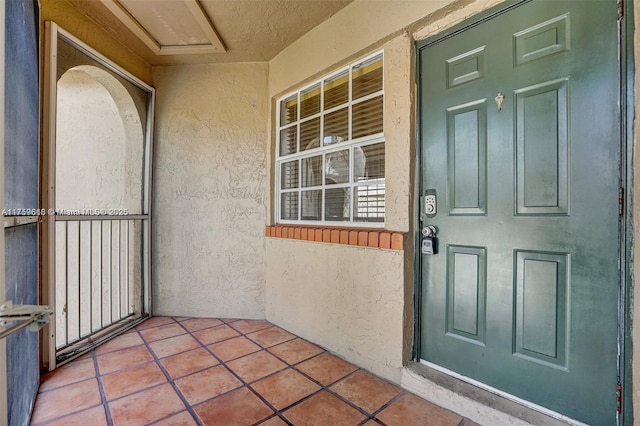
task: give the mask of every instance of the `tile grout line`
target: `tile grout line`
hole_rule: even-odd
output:
[[[284,416],[283,412],[309,399],[319,393],[324,389],[323,385],[295,368],[293,367],[295,366],[267,349],[298,339],[311,344],[312,343],[278,326],[269,322],[272,326],[246,333],[234,328],[237,331],[243,336],[254,342],[262,348],[267,353],[273,356],[288,366],[286,368],[276,371],[268,375],[258,379],[251,383],[255,383],[275,375],[289,368],[296,372],[301,373],[304,377],[309,379],[313,382],[320,386],[320,389],[281,409],[280,410],[276,409],[277,416],[285,421],[289,425],[294,425]],[[289,339],[267,347],[265,347],[247,335],[255,333],[275,327],[276,327],[294,336],[293,338]],[[323,350],[319,353],[314,355],[304,360],[301,360],[298,364],[305,362],[328,352],[327,350],[317,345],[313,344],[315,346]],[[250,384],[246,385],[250,387]],[[238,357],[238,359],[243,357]]]
[[[102,381],[102,375],[99,368],[96,351],[95,349],[91,349],[91,356],[93,361],[100,394],[103,404],[102,404],[105,411],[105,414],[108,426],[113,426],[113,420],[111,414],[109,405],[106,396]]]
[[[221,365],[240,381],[244,385],[241,387],[245,387],[257,397],[271,409],[275,415],[285,422],[288,426],[294,426],[291,422],[282,415],[280,411],[254,389],[250,386],[249,382],[247,382],[234,371],[218,356],[206,345],[183,326],[184,329],[195,339],[213,356],[219,361]],[[200,405],[218,398],[223,395],[239,389],[238,387],[229,391],[211,398],[200,403],[197,404]],[[262,351],[273,356],[272,354],[259,344],[257,345],[263,348],[259,351],[252,353],[254,354]],[[255,424],[259,424],[275,416],[271,415],[266,418],[260,420]],[[289,364],[285,362],[286,367],[269,375],[269,376],[285,370],[288,368]],[[240,333],[240,336],[247,338],[246,334],[239,330],[231,326],[236,331]],[[275,326],[269,322],[270,326],[259,330],[251,331],[255,332]],[[239,359],[243,357],[239,357],[234,359]],[[256,380],[256,381],[264,379],[262,378]]]
[[[400,398],[408,393],[407,391],[401,388],[400,387],[401,391],[396,396],[392,398],[386,403],[382,405],[382,406],[372,413],[373,418],[379,422],[381,424],[386,426],[386,423],[377,417],[384,410],[392,405],[400,399]]]
[[[374,417],[373,418],[365,419],[356,426],[363,426],[367,424],[369,422],[373,422],[378,425],[384,426],[388,426],[383,422],[379,419]]]
[[[365,370],[351,363],[357,369],[344,376],[326,385],[326,386],[303,371],[297,368],[301,364],[316,358],[325,353],[334,356],[331,352],[321,347],[298,336],[295,337],[322,349],[322,352],[300,361],[294,364],[291,364],[276,354],[271,354],[284,362],[293,370],[299,373],[308,379],[320,386],[320,389],[282,409],[284,411],[298,405],[325,390],[350,406],[356,409],[367,417],[359,424],[363,424],[370,420],[375,420],[384,425],[386,424],[375,416],[394,402],[402,395],[406,393],[401,387],[399,394],[394,397],[371,414],[351,401],[329,388],[334,385],[344,380],[358,372],[363,371],[372,374],[367,370]],[[379,378],[385,382],[393,384],[384,379]],[[270,347],[277,346],[277,344]]]
[[[197,425],[204,426],[195,412],[193,407],[182,393],[174,380],[162,364],[159,357],[155,353],[151,347],[149,342],[147,342],[141,333],[140,336],[144,343],[147,349],[151,354],[157,366],[158,366],[176,394],[184,404],[187,410],[193,418]],[[156,420],[151,423],[152,424],[169,418],[180,412],[178,412]],[[177,324],[184,328],[181,324],[172,317],[169,317]],[[144,389],[145,390],[151,389],[153,387]],[[136,332],[140,333],[137,329]],[[161,384],[157,386],[163,385]]]
[[[357,369],[330,383],[326,386],[304,372],[295,367],[313,359],[323,354],[327,353],[333,356],[329,351],[298,336],[283,329],[287,333],[291,334],[295,337],[268,347],[270,348],[296,339],[296,338],[311,344],[321,349],[321,352],[299,362],[295,364],[292,364],[277,355],[270,352],[267,347],[263,347],[259,342],[254,342],[261,346],[267,352],[283,362],[290,368],[321,387],[318,390],[285,407],[281,411],[285,411],[304,402],[325,390],[366,416],[363,422],[373,419],[373,416],[363,409],[352,402],[333,391],[329,387],[349,377],[362,369],[352,364]],[[252,383],[259,381],[277,374],[282,371],[286,370],[286,368],[270,374],[259,379]],[[242,335],[254,341],[248,336],[244,334]],[[258,330],[251,333],[257,332],[262,330]],[[274,325],[272,327],[278,327]]]
[[[130,369],[138,368],[145,365],[153,363],[158,364],[154,355],[155,355],[153,351],[142,336],[137,329],[133,329],[132,331],[137,333],[141,339],[143,343],[128,347],[117,349],[106,353],[110,354],[128,349],[133,347],[144,346],[153,358],[152,360],[144,362],[117,370],[106,373],[103,375],[111,375],[111,374],[123,372]],[[167,383],[159,383],[115,398],[107,403],[118,401],[131,396],[162,386]],[[173,413],[171,414],[153,422],[155,423],[168,418],[177,413]],[[168,323],[143,329],[143,330],[172,324]],[[189,350],[182,352],[183,353],[188,352]],[[162,372],[162,366],[160,366],[161,370]],[[191,405],[187,404],[185,405],[189,406]],[[181,354],[179,353],[175,355]]]
[[[227,323],[223,323],[215,326],[202,328],[197,330],[191,331],[186,328],[187,327],[182,326],[181,322],[178,322],[187,332],[190,336],[198,340],[198,341],[202,346],[206,346],[220,343],[224,342],[240,337],[246,336],[236,329],[232,328],[233,331],[240,333],[240,334],[222,339],[221,340],[206,344],[193,334],[195,333],[206,330],[223,326],[231,327]],[[171,337],[160,339],[154,341],[154,342],[164,340],[171,338]],[[235,320],[232,322],[239,321],[240,320]],[[174,337],[178,336],[171,336]],[[182,320],[185,321],[187,320]]]
[[[192,332],[172,317],[167,317],[172,319],[175,323],[166,323],[144,328],[143,330],[139,330],[134,327],[131,331],[136,333],[140,338],[143,343],[114,350],[99,355],[114,354],[132,348],[140,346],[144,346],[153,358],[153,360],[101,374],[97,359],[98,355],[95,349],[91,351],[91,359],[94,369],[94,376],[76,382],[63,385],[44,392],[51,392],[69,385],[72,385],[95,378],[98,384],[101,400],[101,404],[68,413],[38,424],[45,425],[55,421],[69,417],[100,406],[103,406],[109,426],[114,425],[110,410],[110,403],[163,385],[166,383],[161,383],[121,396],[110,401],[107,400],[102,381],[102,376],[121,372],[147,364],[154,362],[160,369],[184,404],[189,412],[196,422],[200,425],[201,421],[193,409],[193,407],[182,394],[171,376],[161,363],[150,344],[154,342],[168,339],[182,335],[172,336],[148,342],[140,332],[146,330],[172,325],[176,323],[186,330],[186,334],[193,338],[197,341],[201,348],[209,353],[223,366],[239,379],[244,385],[228,391],[207,400],[199,402],[196,406],[217,398],[245,386],[255,394],[275,412],[272,415],[259,421],[260,423],[275,417],[280,417],[279,410],[274,407],[251,387],[248,382],[245,381],[226,365],[226,362],[220,359],[201,341],[197,337],[193,336]],[[275,327],[276,326],[270,323],[269,326],[259,330],[252,331],[246,334],[243,332],[234,328],[240,335],[221,340],[217,342],[211,343],[211,345],[236,338],[240,337],[244,337],[253,342],[247,335],[253,333]],[[257,351],[234,358],[234,360],[263,351],[275,357],[275,355],[267,351],[265,347],[256,342],[255,343],[261,348]],[[256,380],[256,382],[285,370],[287,367],[261,378]],[[165,417],[156,420],[152,423],[160,422],[178,413],[173,413]],[[232,323],[241,320],[234,320],[226,323],[221,320],[222,324],[206,328],[211,328]],[[176,355],[182,354],[199,348],[193,348],[171,355],[166,358]],[[273,346],[295,339],[295,334],[293,338],[279,343]],[[197,372],[193,372],[182,377],[186,377]],[[283,419],[287,424],[291,424],[288,420]],[[212,367],[208,367],[198,371],[203,371]],[[285,360],[285,365],[290,365]]]
[[[91,360],[94,367],[94,376],[85,378],[77,381],[61,385],[43,392],[38,392],[37,397],[50,392],[58,391],[67,386],[73,386],[95,379],[97,383],[101,399],[100,403],[92,406],[86,407],[82,409],[69,412],[59,416],[38,423],[30,422],[34,426],[44,426],[60,420],[62,420],[95,408],[102,406],[105,411],[105,417],[109,426],[113,426],[113,424],[110,420],[110,413],[106,405],[106,401],[101,382],[99,378],[98,369],[95,358],[92,354]],[[92,351],[87,353],[93,353],[93,349]]]
[[[140,337],[145,347],[152,356],[155,363],[159,367],[198,425],[203,425],[193,406],[201,405],[244,387],[248,389],[273,411],[271,415],[256,422],[255,426],[276,417],[291,425],[293,424],[282,413],[312,398],[324,390],[366,416],[358,425],[363,425],[369,421],[374,421],[382,425],[386,424],[376,416],[403,396],[407,394],[406,390],[401,389],[399,393],[371,414],[351,401],[335,392],[329,387],[350,377],[360,371],[368,372],[351,363],[356,369],[342,377],[326,385],[326,386],[297,368],[300,364],[311,360],[325,353],[335,356],[325,349],[265,320],[264,322],[269,325],[261,329],[244,332],[232,326],[234,322],[243,321],[234,318],[228,322],[220,318],[216,318],[221,324],[192,331],[181,323],[193,318],[184,318],[180,321],[173,317],[169,317],[174,323],[167,323],[145,328],[143,330],[178,324],[191,337],[197,341],[201,348],[188,349],[165,357],[167,358],[203,348],[211,355],[228,371],[241,382],[242,386],[220,394],[192,406],[184,396],[172,377],[164,367],[150,345],[137,328],[133,329]],[[287,370],[289,368],[320,386],[318,390],[279,410],[254,389],[251,384],[265,379]],[[227,363],[263,351],[285,364],[285,367],[251,382],[247,382],[228,366]],[[269,349],[295,340],[295,338],[319,348],[321,352],[294,364],[290,363],[276,354],[269,351]],[[209,346],[224,342],[239,337],[243,337],[259,346],[260,350],[248,353],[226,361],[217,356]],[[193,334],[200,331],[221,326],[225,325],[241,334],[207,344]],[[253,339],[248,335],[269,329],[278,328],[293,336],[292,338],[267,346],[261,344]],[[106,399],[97,362],[97,355],[95,349],[91,351],[102,400],[109,425],[114,425],[109,408],[109,403]],[[181,379],[213,367],[206,367],[180,377]],[[124,396],[121,398],[163,385],[159,384]],[[165,417],[154,421],[154,423],[165,420],[178,413],[173,413]],[[462,426],[470,420],[462,416],[461,422],[456,426]],[[178,335],[155,340],[153,342],[169,339]],[[128,347],[106,353],[113,353],[130,348]],[[56,419],[62,418],[75,413],[71,413]],[[264,321],[262,320],[244,320],[248,321]],[[125,368],[115,371],[125,371]],[[83,411],[96,407],[89,407]],[[384,381],[390,383],[385,379],[379,378]]]
[[[372,415],[365,410],[349,400],[338,394],[329,387],[343,380],[359,371],[365,371],[358,367],[353,371],[344,376],[339,378],[325,386],[325,385],[299,369],[295,366],[291,364],[291,368],[320,386],[320,389],[286,408],[287,410],[298,405],[314,396],[315,396],[324,391],[337,398],[351,407],[355,409],[365,416],[364,422],[372,419]],[[323,354],[319,354],[297,364],[298,365]],[[336,356],[327,351],[326,351],[322,353],[327,353],[333,356]]]
[[[130,347],[144,346],[154,359],[136,365],[123,368],[119,370],[115,370],[105,374],[106,375],[125,371],[132,368],[136,368],[146,364],[156,363],[162,371],[163,367],[157,363],[162,359],[169,358],[173,356],[182,354],[199,349],[203,349],[209,353],[218,361],[218,365],[210,367],[206,367],[200,370],[195,371],[175,379],[172,378],[168,379],[170,383],[175,382],[175,380],[181,379],[198,373],[213,367],[221,366],[225,366],[228,371],[230,369],[224,364],[226,363],[222,361],[214,354],[211,351],[206,345],[193,335],[193,332],[187,330],[186,334],[179,334],[178,336],[187,335],[195,339],[200,344],[199,348],[188,349],[184,351],[162,358],[157,358],[149,344],[177,336],[173,336],[162,339],[155,340],[151,342],[147,342],[138,330],[132,330],[140,335],[140,337],[143,343],[136,345]],[[160,387],[166,383],[160,383],[119,397],[112,400],[112,402],[155,388]],[[239,389],[244,386],[240,386],[238,387],[227,391],[213,397],[197,403],[196,405],[200,405],[232,392]],[[247,337],[243,334],[240,335],[221,340],[208,345],[212,345],[240,337]],[[234,360],[263,351],[265,349],[261,348],[260,350],[234,358]],[[175,412],[165,417],[156,420],[153,424],[167,419],[176,414]],[[156,326],[145,328],[144,330],[160,327],[173,324],[167,323],[165,324],[159,324]],[[112,353],[131,348],[127,347],[108,352],[108,353]],[[275,412],[274,414],[260,421],[261,422],[276,416]],[[188,407],[194,407],[187,400],[185,404]],[[209,328],[214,328],[225,324],[223,323]],[[177,322],[183,327],[181,328],[186,329],[179,321]],[[276,372],[269,375],[269,376],[279,373]],[[199,416],[196,420],[199,424]],[[240,378],[241,383],[245,382]],[[166,373],[164,377],[168,377]],[[180,392],[178,396],[182,396]],[[239,321],[238,319],[233,321]]]
[[[402,389],[399,394],[373,413],[369,413],[365,410],[346,398],[338,394],[329,387],[349,377],[359,371],[366,371],[351,363],[356,369],[348,374],[326,385],[326,386],[297,368],[296,366],[315,358],[325,353],[335,356],[325,349],[271,323],[271,327],[266,327],[262,329],[253,331],[246,334],[235,328],[243,336],[258,344],[265,351],[283,362],[291,369],[301,374],[308,379],[320,386],[320,389],[286,407],[281,410],[277,410],[278,413],[285,411],[306,401],[324,390],[358,411],[366,417],[361,423],[362,424],[370,420],[377,420],[384,425],[382,421],[376,418],[374,414],[380,412],[394,401],[401,395],[405,393]],[[263,346],[259,343],[250,338],[247,334],[255,333],[272,327],[277,327],[294,336],[293,338],[271,346],[271,347],[291,341],[297,338],[323,349],[323,351],[313,356],[301,361],[294,365],[279,357],[279,356],[268,351],[268,348]],[[286,368],[263,377],[251,383],[267,378],[286,370]]]
[[[82,409],[69,412],[57,417],[36,423],[32,422],[30,424],[34,426],[44,426],[60,420],[66,419],[70,417],[101,406],[105,411],[105,417],[109,426],[113,426],[113,422],[111,420],[110,413],[107,404],[107,402],[99,375],[97,364],[92,350],[90,353],[92,354],[91,361],[94,367],[94,376],[90,377],[74,382],[69,383],[38,393],[38,396],[51,392],[58,391],[67,386],[74,386],[84,382],[88,382],[94,379],[96,380],[101,399],[100,403],[92,406],[86,407]]]

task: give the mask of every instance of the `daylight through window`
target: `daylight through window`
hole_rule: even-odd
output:
[[[313,224],[336,223],[365,223],[369,226],[384,223],[385,191],[385,150],[383,128],[383,54],[381,52],[340,70],[305,88],[279,100],[277,116],[277,156],[276,160],[277,206],[278,223],[303,223]]]

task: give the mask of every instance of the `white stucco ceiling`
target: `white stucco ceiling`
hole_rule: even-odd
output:
[[[69,0],[74,6],[109,32],[131,50],[152,65],[165,65],[189,63],[210,63],[268,61],[301,36],[349,4],[354,0],[100,0]]]

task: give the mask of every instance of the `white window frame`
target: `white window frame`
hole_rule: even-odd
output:
[[[383,131],[378,133],[354,139],[329,146],[322,146],[300,151],[300,124],[320,118],[320,142],[324,137],[324,117],[333,112],[348,107],[348,134],[352,135],[353,116],[352,112],[353,106],[382,95],[383,101],[383,117],[386,106],[385,101],[384,73],[385,67],[384,51],[380,50],[351,63],[332,72],[313,82],[279,97],[276,102],[276,132],[275,171],[275,223],[284,225],[339,226],[370,228],[384,228],[386,216],[386,202],[383,221],[354,221],[354,190],[359,187],[379,185],[381,178],[363,184],[353,181],[353,160],[349,164],[349,183],[327,185],[322,178],[320,185],[302,188],[302,169],[300,160],[298,170],[298,187],[290,189],[281,189],[281,165],[288,162],[321,155],[324,169],[325,155],[332,152],[348,149],[352,160],[354,147],[364,147],[380,143],[385,143],[385,175],[382,182],[386,182],[386,145],[383,121]],[[344,221],[310,220],[302,220],[302,195],[303,191],[321,190],[323,203],[321,210],[321,216],[324,220],[325,213],[324,202],[325,198],[324,193],[325,189],[336,189],[339,188],[349,188],[350,218]],[[352,97],[352,88],[353,68],[378,56],[382,59],[383,78],[381,90],[361,97],[354,101]],[[348,72],[348,102],[324,110],[324,82],[344,72]],[[320,111],[301,119],[301,92],[319,84],[320,96]],[[283,193],[298,193],[298,220],[291,220],[281,219],[281,202]],[[280,143],[281,131],[296,126],[296,152],[282,156],[280,154]],[[297,117],[293,122],[280,126],[282,101],[293,96],[297,96]],[[387,190],[383,185],[382,190]]]

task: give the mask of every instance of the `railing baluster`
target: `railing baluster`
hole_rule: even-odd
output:
[[[128,314],[132,313],[129,304],[130,289],[129,274],[129,243],[130,245],[129,235],[130,221],[126,221],[126,235],[125,239],[126,243],[125,250],[125,282],[126,284],[125,301],[127,315]]]
[[[89,275],[89,289],[90,299],[89,326],[89,332],[92,333],[93,331],[93,221],[89,221]]]
[[[100,220],[100,235],[99,254],[100,260],[99,264],[100,274],[100,327],[102,328],[104,325],[104,300],[103,283],[104,279],[103,274],[104,276],[103,267],[103,248],[104,240],[103,236],[104,232],[104,225],[102,220]]]
[[[118,281],[118,289],[117,293],[118,297],[118,319],[122,318],[122,304],[121,273],[121,242],[122,234],[121,221],[118,221],[117,253],[118,257],[117,267]]]
[[[139,253],[135,250],[139,231],[145,231],[136,227],[137,222],[144,226],[144,219],[137,218],[128,218],[108,219],[103,217],[74,219],[67,217],[56,222],[64,222],[64,229],[58,228],[59,235],[57,260],[59,267],[58,291],[66,293],[58,299],[60,316],[57,327],[61,330],[56,340],[56,349],[62,353],[84,341],[90,341],[94,335],[113,325],[138,315],[137,302],[138,287],[131,287],[144,284],[138,281],[137,274],[144,265],[138,265]],[[94,274],[99,278],[99,283],[95,283]],[[73,273],[77,273],[77,277],[71,282]],[[145,290],[141,288],[140,298]],[[100,233],[95,239],[94,232]],[[100,228],[96,231],[96,222]],[[83,265],[88,260],[88,266]],[[79,286],[74,290],[73,285]]]
[[[66,302],[64,307],[65,311],[65,344],[69,344],[69,297],[68,274],[68,252],[69,248],[68,227],[68,223],[65,223],[65,296]]]
[[[81,288],[82,290],[81,269],[81,222],[79,221],[77,222],[78,226],[78,257],[77,261],[78,267],[78,311],[78,340],[82,335],[82,328],[81,330],[82,322],[82,314],[81,310],[82,302],[82,293]]]
[[[113,321],[113,246],[112,248],[113,242],[113,222],[111,219],[109,222],[110,235],[109,242],[109,298],[110,302],[109,307],[109,315],[110,323],[114,322]]]

